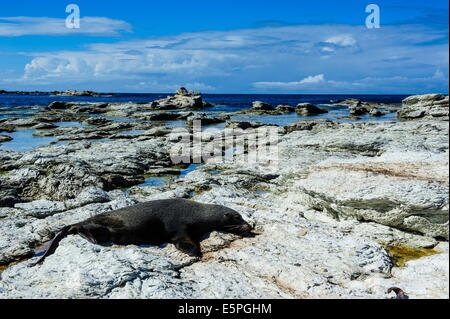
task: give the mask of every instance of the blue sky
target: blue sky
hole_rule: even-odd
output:
[[[47,90],[86,89],[107,92],[171,92],[181,86],[207,93],[391,94],[408,94],[437,92],[448,93],[448,1],[441,1],[321,1],[280,0],[274,1],[255,0],[237,1],[146,1],[138,0],[116,1],[107,0],[93,1],[76,0],[68,1],[16,1],[3,2],[0,11],[0,89],[13,90]],[[65,28],[66,5],[76,3],[81,9],[81,29]],[[376,3],[381,11],[381,29],[366,29],[366,5]]]

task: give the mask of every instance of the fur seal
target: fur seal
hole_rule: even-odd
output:
[[[192,256],[201,256],[199,242],[202,236],[214,230],[228,232],[243,236],[251,235],[252,226],[245,222],[239,213],[225,206],[200,203],[184,199],[166,199],[141,203],[136,205],[97,215],[82,222],[64,227],[54,238],[46,252],[36,264],[40,264],[50,255],[54,253],[60,241],[65,237],[72,234],[77,234],[96,244],[113,243],[121,245],[133,244],[138,245],[160,245],[164,243],[173,243],[180,250]]]

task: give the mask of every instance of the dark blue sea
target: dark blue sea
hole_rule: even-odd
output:
[[[283,94],[203,94],[202,96],[205,101],[218,105],[218,106],[207,111],[236,111],[251,107],[253,101],[262,101],[270,104],[274,106],[281,104],[285,104],[294,106],[300,103],[311,103],[321,105],[326,108],[331,109],[337,107],[332,105],[335,101],[353,98],[387,104],[398,104],[409,95],[305,95]],[[167,93],[149,94],[127,94],[114,94],[110,96],[92,97],[66,97],[47,95],[0,95],[0,116],[5,117],[5,112],[12,112],[17,111],[17,115],[33,112],[32,110],[20,109],[24,107],[34,106],[39,107],[46,106],[55,101],[88,102],[123,102],[144,103],[167,97],[174,94]]]

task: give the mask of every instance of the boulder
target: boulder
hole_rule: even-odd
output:
[[[303,116],[317,115],[320,114],[328,113],[328,111],[318,107],[310,103],[301,103],[299,104],[298,104],[295,110],[298,115]]]
[[[382,111],[377,108],[372,108],[374,109],[370,110],[369,115],[373,117],[379,117],[385,115],[386,113]]]
[[[402,101],[402,107],[397,114],[400,119],[406,120],[423,119],[421,118],[430,119],[435,119],[449,121],[449,97],[442,94],[426,94],[424,95],[417,95],[411,96]]]
[[[7,189],[9,190],[0,190],[0,207],[13,207],[15,203],[16,203],[21,200],[20,199],[16,190],[12,189]]]
[[[9,124],[5,122],[0,122],[0,132],[6,132],[10,133],[15,131],[15,127],[14,126]]]
[[[0,133],[0,143],[2,143],[10,141],[14,138],[11,137],[6,135],[1,135]]]
[[[177,90],[174,96],[168,96],[167,98],[158,100],[152,102],[151,107],[154,109],[162,110],[179,109],[202,109],[206,106],[210,106],[210,104],[203,102],[202,98],[200,93],[189,91],[185,88],[181,88]]]
[[[350,115],[354,117],[362,115],[369,114],[376,117],[389,113],[389,111],[384,111],[379,109],[384,109],[388,108],[394,111],[398,109],[397,105],[379,103],[367,101],[363,101],[358,99],[348,99],[340,101],[336,102],[339,104],[347,105],[349,109]]]
[[[201,121],[201,124],[204,125],[209,125],[221,123],[225,122],[225,119],[209,116],[207,114],[203,113],[197,113],[192,115],[187,118],[187,123],[189,127],[192,127],[194,121]]]
[[[55,101],[51,103],[48,106],[50,109],[63,110],[70,108],[72,105],[73,107],[73,103],[69,102],[65,102]]]
[[[350,105],[349,108],[349,112],[351,116],[358,116],[370,113],[372,110],[372,108],[367,105],[364,105],[363,102],[359,101],[356,105]]]
[[[289,105],[279,105],[274,109],[277,111],[281,113],[291,113],[295,112],[295,108]]]
[[[261,101],[254,101],[252,104],[252,110],[255,111],[271,111],[275,109],[270,105]]]
[[[269,124],[256,121],[243,121],[231,120],[227,120],[225,125],[227,128],[238,129],[242,129],[244,130],[250,128],[257,128],[265,126],[277,126],[273,124]]]

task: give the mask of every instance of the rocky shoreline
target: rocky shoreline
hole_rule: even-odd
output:
[[[43,95],[64,96],[80,96],[85,97],[90,96],[94,97],[103,96],[111,96],[115,94],[113,93],[101,93],[90,91],[78,91],[74,90],[60,91],[42,92],[44,91],[12,91],[0,90],[0,95]]]
[[[449,298],[448,199],[449,175],[448,96],[434,94],[408,97],[401,107],[354,100],[338,102],[349,106],[351,117],[366,114],[376,117],[396,111],[398,121],[344,123],[320,119],[305,119],[286,126],[269,125],[260,122],[236,120],[231,113],[206,113],[213,105],[202,100],[200,93],[181,89],[173,96],[146,104],[57,102],[27,118],[0,119],[0,143],[8,143],[7,133],[31,127],[37,136],[53,136],[56,142],[27,152],[0,151],[0,265],[7,266],[0,274],[0,298],[386,298],[388,287],[399,286],[412,298]],[[101,213],[139,202],[163,198],[187,198],[206,203],[222,204],[238,211],[254,226],[258,235],[253,238],[240,238],[234,235],[214,232],[202,241],[203,258],[193,258],[180,253],[170,244],[162,247],[108,246],[94,245],[76,236],[70,236],[62,241],[58,250],[41,265],[33,266],[35,250],[62,227]],[[180,139],[170,122],[184,122],[183,134],[191,138],[194,133],[191,127],[196,119],[207,125],[221,125],[211,134],[225,143],[225,151],[243,149],[225,162],[204,161],[195,165],[174,165],[169,152]],[[255,162],[247,161],[253,150],[247,145],[235,145],[223,131],[228,128],[252,129],[269,127],[276,130],[276,154],[267,152]],[[275,107],[258,100],[245,114],[276,115],[291,113],[312,116],[326,111],[314,105],[280,105]],[[80,123],[78,127],[61,127],[57,124],[69,121]],[[151,179],[162,181],[157,186],[144,186]]]

